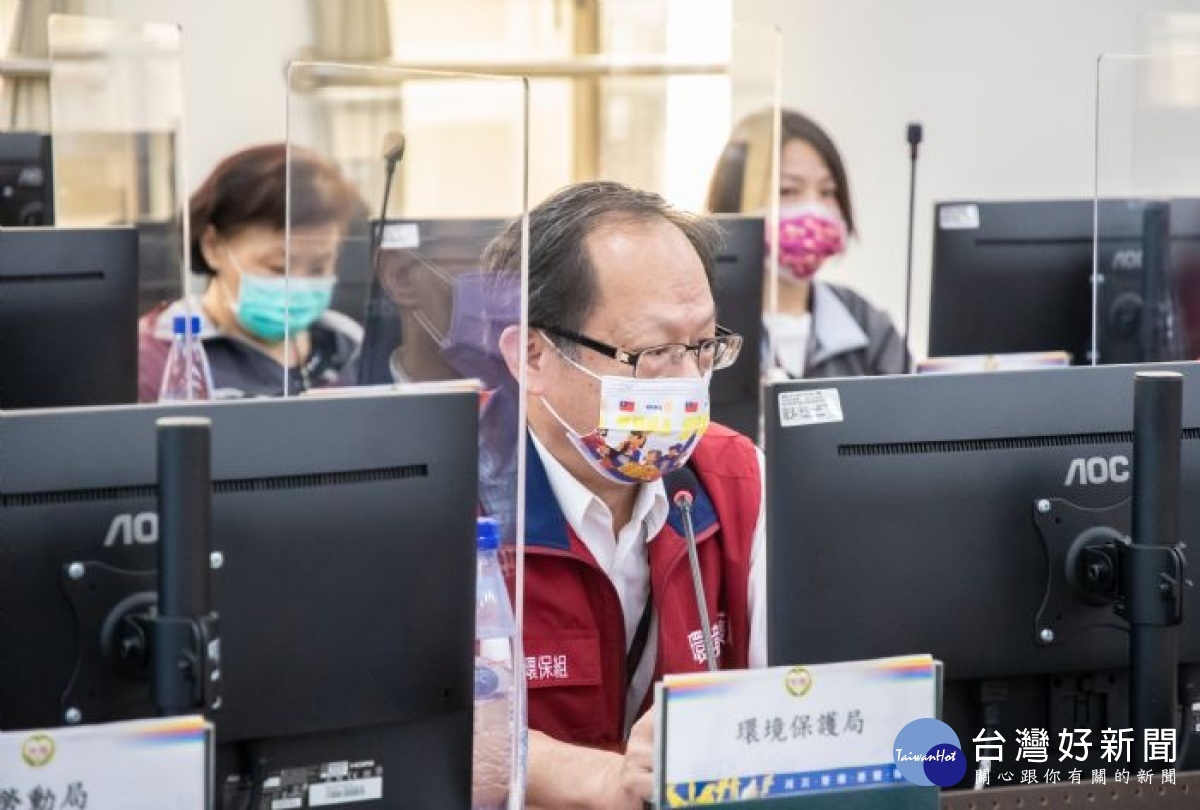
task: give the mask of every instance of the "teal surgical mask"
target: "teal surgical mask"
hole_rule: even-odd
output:
[[[229,257],[240,273],[239,290],[233,306],[235,318],[251,334],[267,342],[280,342],[288,334],[304,331],[329,308],[336,279],[332,276],[308,277],[261,276],[246,273],[236,258],[226,250]]]

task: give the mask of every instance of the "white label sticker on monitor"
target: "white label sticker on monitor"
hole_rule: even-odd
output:
[[[350,769],[348,761],[341,761],[337,762],[325,763],[320,774],[322,779],[337,778],[343,778],[349,775]]]
[[[960,204],[958,205],[944,205],[939,208],[939,227],[944,230],[955,230],[976,229],[980,228],[980,218],[978,205],[972,204]]]
[[[383,794],[383,777],[370,777],[357,779],[337,781],[310,785],[308,799],[310,807],[328,806],[381,799]]]
[[[835,389],[817,389],[819,390],[792,391],[780,393],[778,399],[780,422],[782,427],[801,426],[844,421],[839,392]]]
[[[420,246],[420,236],[418,223],[412,222],[387,223],[384,227],[380,245],[384,249],[412,249]]]

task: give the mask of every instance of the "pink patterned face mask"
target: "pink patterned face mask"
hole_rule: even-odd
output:
[[[779,214],[779,275],[786,280],[806,281],[812,278],[829,257],[840,254],[845,248],[847,229],[840,216],[825,207],[814,204],[781,207]]]

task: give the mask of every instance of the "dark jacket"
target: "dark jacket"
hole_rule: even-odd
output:
[[[910,360],[906,346],[888,315],[848,288],[823,282],[814,282],[812,292],[811,309],[813,320],[806,357],[806,377],[817,378],[902,374],[908,371]]]
[[[198,298],[192,300],[191,311],[201,315],[201,340],[210,363],[216,399],[283,395],[284,370],[281,364],[258,347],[236,336],[224,334],[205,317]],[[306,364],[293,367],[288,374],[288,395],[295,395],[312,388],[354,384],[362,328],[346,315],[329,310],[309,327],[313,355]],[[172,340],[171,327],[173,317],[188,311],[181,300],[172,305],[149,312],[139,320],[139,402],[156,401]]]

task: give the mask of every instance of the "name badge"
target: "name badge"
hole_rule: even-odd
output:
[[[845,663],[668,676],[656,688],[656,788],[660,807],[682,807],[846,789],[909,785],[893,754],[898,734],[914,720],[936,716],[938,671],[931,657],[924,655]]]
[[[199,716],[132,721],[55,729],[0,733],[0,807],[96,810],[161,810],[165,808],[208,808],[212,726]]]

